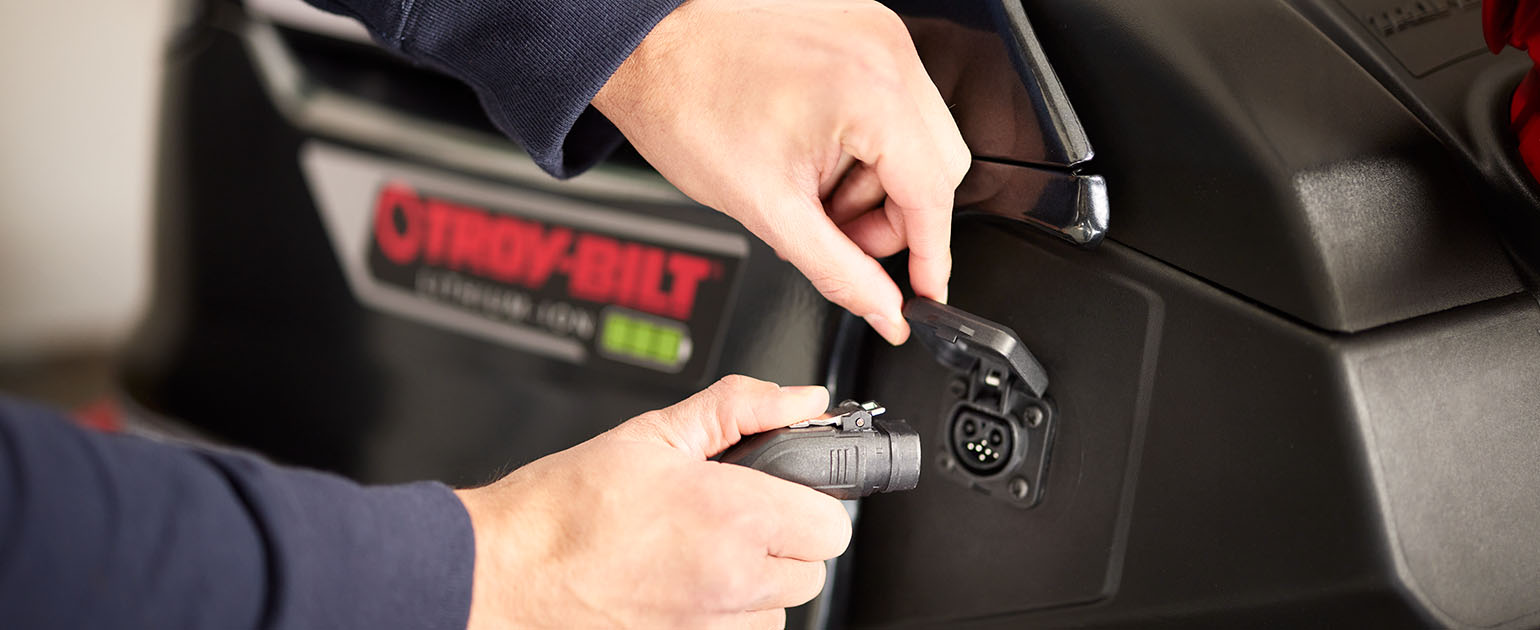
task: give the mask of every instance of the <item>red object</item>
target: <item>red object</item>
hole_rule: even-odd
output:
[[[108,432],[121,432],[124,428],[121,411],[117,404],[112,399],[104,399],[76,409],[72,415],[78,424],[85,427]]]
[[[407,184],[396,182],[383,187],[376,198],[374,244],[386,260],[397,266],[417,266],[455,271],[505,284],[516,284],[539,292],[556,276],[564,276],[567,295],[578,300],[621,306],[680,320],[692,319],[701,287],[727,279],[722,263],[695,254],[587,232],[495,212],[481,207],[422,195]]]
[[[1519,141],[1519,150],[1531,174],[1540,179],[1540,114],[1540,49],[1540,0],[1485,0],[1483,8],[1484,33],[1489,50],[1498,54],[1506,45],[1527,51],[1535,65],[1521,82],[1513,96],[1510,121]]]

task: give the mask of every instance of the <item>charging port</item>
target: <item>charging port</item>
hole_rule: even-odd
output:
[[[1046,397],[1047,373],[1012,330],[958,309],[918,297],[906,304],[905,315],[916,328],[916,336],[933,351],[939,362],[953,370],[955,379],[947,388],[952,402],[942,438],[938,464],[944,476],[995,498],[1022,508],[1031,508],[1041,501],[1056,423],[1054,408]]]
[[[990,496],[1024,508],[1035,506],[1042,497],[1054,427],[1052,407],[1044,400],[1018,395],[1003,415],[996,408],[975,406],[977,401],[959,399],[953,408],[948,429],[943,438],[944,454],[939,462],[943,475]]]
[[[960,466],[972,473],[983,476],[991,475],[1003,469],[1010,461],[1016,441],[1015,430],[1007,421],[988,416],[971,409],[963,409],[953,418],[951,432],[952,451]]]

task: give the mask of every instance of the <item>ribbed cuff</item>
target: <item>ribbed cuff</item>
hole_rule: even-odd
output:
[[[468,83],[475,89],[494,124],[525,147],[540,166],[557,177],[570,177],[592,166],[616,147],[622,138],[613,125],[589,105],[595,95],[658,22],[675,9],[683,0],[415,0],[405,20],[400,43],[402,52]]]

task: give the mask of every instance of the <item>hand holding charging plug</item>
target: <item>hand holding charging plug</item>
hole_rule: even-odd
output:
[[[824,585],[826,559],[842,554],[850,538],[851,520],[841,503],[815,490],[742,467],[707,460],[747,435],[778,429],[820,414],[828,407],[828,393],[821,387],[784,387],[742,376],[729,376],[679,404],[638,416],[582,444],[528,464],[488,487],[459,491],[475,531],[475,569],[470,628],[536,627],[573,628],[628,626],[654,628],[697,627],[779,628],[785,625],[784,608],[810,601]]]

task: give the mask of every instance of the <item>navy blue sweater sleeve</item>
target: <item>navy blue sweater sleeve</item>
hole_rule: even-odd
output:
[[[308,0],[317,7],[359,19],[379,41],[414,60],[458,78],[474,88],[491,119],[505,133],[523,145],[542,168],[559,177],[573,176],[604,158],[622,139],[615,127],[589,104],[593,97],[656,24],[684,0]]]
[[[0,397],[0,625],[15,628],[243,629],[248,628],[464,628],[468,614],[474,553],[469,517],[449,489],[434,482],[368,489],[331,475],[281,468],[243,454],[181,447],[129,436],[100,434],[78,428],[53,412]]]

